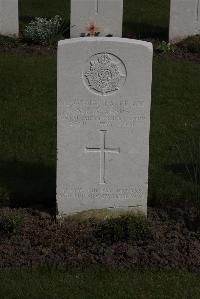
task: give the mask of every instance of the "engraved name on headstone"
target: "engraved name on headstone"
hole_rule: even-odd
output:
[[[200,0],[171,0],[170,11],[169,37],[169,41],[172,42],[178,42],[185,38],[198,34],[200,34]]]
[[[123,0],[71,0],[71,37],[73,38],[77,37],[92,36],[106,36],[108,35],[118,37],[122,37],[122,30],[123,8]]]
[[[58,51],[58,72],[57,147],[58,151],[57,170],[57,198],[58,212],[66,214],[92,209],[111,208],[133,209],[140,210],[146,213],[147,209],[148,172],[150,115],[152,68],[152,44],[147,42],[117,38],[111,38],[96,37],[92,38],[78,38],[59,42]]]
[[[18,0],[0,0],[0,34],[3,35],[15,35],[17,36],[19,32],[18,5]]]

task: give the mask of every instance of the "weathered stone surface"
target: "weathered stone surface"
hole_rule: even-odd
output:
[[[0,34],[3,35],[18,35],[19,29],[18,10],[18,0],[0,0]]]
[[[91,209],[114,208],[143,210],[146,214],[147,206],[148,174],[149,144],[150,111],[151,99],[152,62],[152,44],[141,41],[117,38],[97,38],[78,38],[59,42],[58,51],[58,98],[57,123],[58,127],[57,196],[58,212],[66,214]]]
[[[170,16],[169,37],[170,42],[177,42],[182,40],[183,39],[196,34],[200,34],[200,1],[198,0],[171,0]]]
[[[122,30],[123,8],[123,0],[71,0],[71,38],[90,35],[91,36],[97,35],[100,36],[104,36],[111,35],[115,37],[122,37]]]

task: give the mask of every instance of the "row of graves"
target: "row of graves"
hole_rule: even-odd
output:
[[[107,36],[122,37],[123,6],[123,0],[71,0],[71,38],[89,36],[100,36],[104,37]],[[171,0],[170,3],[169,37],[169,41],[173,43],[177,42],[189,36],[195,35],[200,33],[200,0]],[[19,31],[18,0],[0,0],[0,34],[5,35],[18,35]]]
[[[92,209],[117,209],[141,211],[146,214],[147,210],[149,148],[150,115],[151,99],[152,65],[153,48],[151,43],[138,40],[122,38],[123,0],[72,0],[71,7],[71,39],[61,40],[58,45],[57,86],[57,203],[59,215],[69,214]],[[171,4],[170,39],[179,38],[186,34],[195,34],[199,29],[198,0],[172,0]],[[0,0],[0,29],[2,33],[17,33],[18,29],[18,5],[17,0]],[[183,24],[180,19],[184,14]]]

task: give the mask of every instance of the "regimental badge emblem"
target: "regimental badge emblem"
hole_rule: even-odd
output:
[[[85,70],[83,75],[85,84],[86,84],[90,91],[105,96],[113,93],[119,90],[125,82],[126,78],[126,69],[122,61],[116,56],[112,54],[108,53],[100,53],[91,57],[87,65],[87,69]]]

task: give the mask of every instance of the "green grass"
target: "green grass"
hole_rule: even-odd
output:
[[[184,272],[146,270],[131,270],[94,267],[89,268],[65,270],[39,269],[41,270],[0,270],[0,293],[1,299],[28,299],[26,298],[35,299],[82,299],[97,299],[101,298],[106,299],[140,299],[144,298],[153,299],[173,299],[200,298],[200,275]]]
[[[2,95],[0,99],[0,116],[1,120],[0,133],[1,144],[0,149],[0,199],[5,201],[9,196],[11,205],[17,204],[24,205],[41,203],[45,205],[52,206],[55,202],[56,152],[56,56],[48,54],[28,54],[0,53],[0,60],[1,69],[0,76],[0,86]],[[180,163],[175,145],[175,140],[184,138],[186,142],[182,145],[182,150],[187,150],[190,145],[186,138],[199,136],[199,118],[200,104],[199,100],[200,88],[199,81],[200,65],[188,61],[168,57],[163,58],[155,58],[153,68],[152,106],[151,115],[150,157],[149,178],[149,202],[153,204],[168,201],[184,201],[194,199],[192,184],[188,177],[184,175],[185,169]]]
[[[149,196],[152,203],[156,201],[183,200],[189,200],[193,198],[192,185],[188,177],[184,175],[185,169],[181,163],[175,146],[175,142],[179,143],[183,151],[187,152],[190,145],[191,135],[194,138],[199,138],[199,118],[200,104],[199,100],[200,88],[199,84],[200,64],[196,64],[187,60],[167,58],[154,58],[153,73],[152,100],[151,121],[150,150],[150,157],[149,180],[150,185]]]
[[[138,37],[154,36],[167,38],[168,33],[169,15],[169,6],[170,0],[159,0],[161,1],[153,0],[124,0],[124,31],[136,33]],[[19,4],[20,18],[22,28],[30,19],[37,16],[50,17],[54,16],[57,14],[61,15],[66,18],[67,21],[70,22],[70,0],[55,0],[57,1],[49,0],[19,0]]]
[[[52,17],[56,15],[57,14],[64,16],[69,20],[70,10],[70,1],[68,0],[55,0],[57,1],[49,0],[39,0],[41,1],[35,0],[19,0],[19,11],[20,17],[35,17],[39,16],[48,17]]]
[[[139,38],[148,37],[159,37],[167,39],[168,37],[169,18],[170,6],[170,0],[159,0],[161,1],[154,0],[148,1],[150,0],[124,0],[124,27],[123,29],[125,32],[128,31],[135,33]]]

